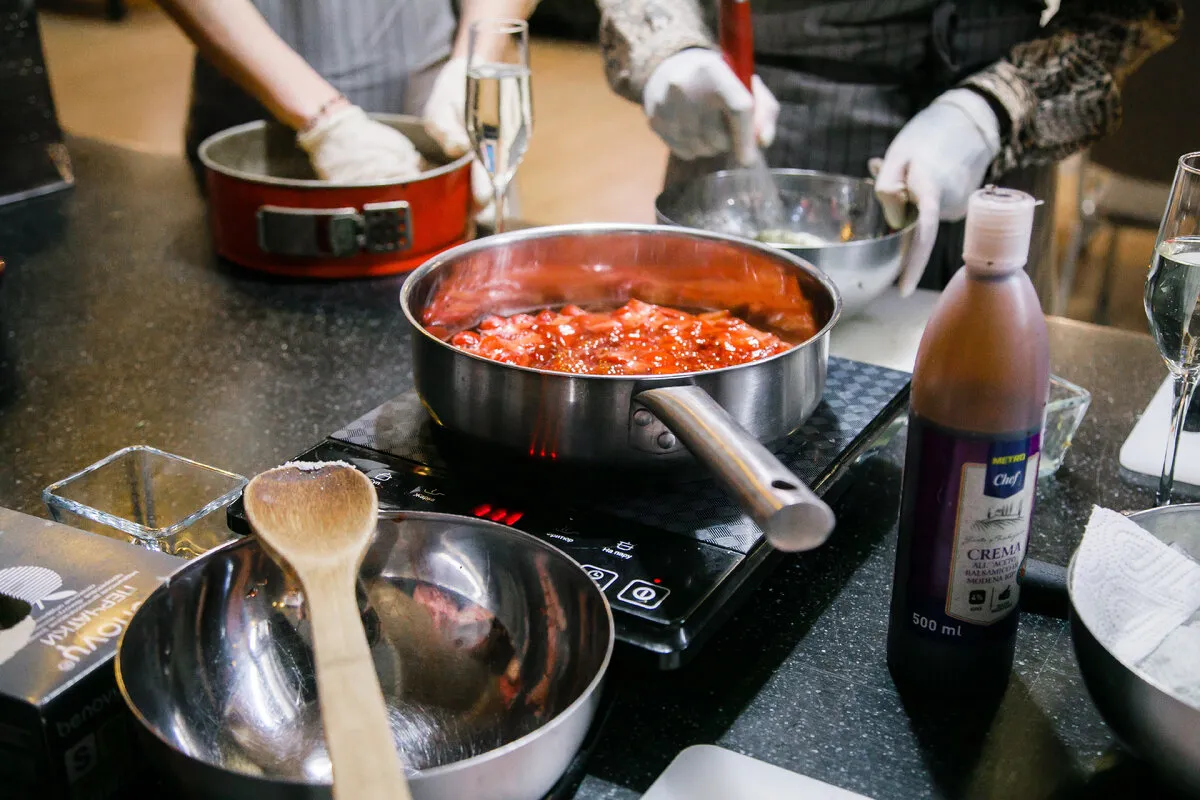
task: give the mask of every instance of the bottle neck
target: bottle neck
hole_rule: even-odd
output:
[[[965,259],[964,264],[967,274],[970,278],[978,280],[992,280],[1003,279],[1021,273],[1027,262],[1023,260],[1018,262],[1014,261],[1002,262],[985,261],[972,259]]]
[[[1044,316],[1033,286],[1026,273],[1018,271],[995,275],[972,276],[965,267],[956,274],[940,297],[923,334],[914,369],[911,404],[913,412],[946,428],[1001,434],[1027,430],[1041,423],[1048,377],[1048,354]]]

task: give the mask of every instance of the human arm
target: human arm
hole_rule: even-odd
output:
[[[893,140],[882,160],[875,160],[876,191],[892,226],[901,227],[909,201],[918,205],[918,225],[899,280],[902,294],[912,293],[923,272],[936,238],[939,222],[963,219],[968,198],[986,179],[997,179],[1013,169],[1053,163],[1077,151],[1114,129],[1120,122],[1120,90],[1125,77],[1151,55],[1172,42],[1183,16],[1178,3],[1161,0],[1103,0],[1096,2],[1078,0],[1063,7],[1036,39],[1015,46],[1009,56],[970,76],[913,117]]]
[[[538,0],[463,0],[458,27],[449,61],[440,70],[423,110],[426,127],[448,156],[459,157],[468,151],[470,143],[465,127],[466,75],[470,27],[473,22],[487,18],[528,19],[536,7]]]
[[[1117,128],[1121,118],[1120,92],[1125,79],[1149,57],[1173,43],[1183,22],[1183,10],[1176,0],[1066,0],[1037,38],[1014,46],[1008,57],[966,78],[961,84],[990,100],[1001,127],[1001,147],[988,172],[993,179],[1017,168],[1052,163],[1073,154]]]
[[[738,161],[746,165],[755,160],[757,147],[771,144],[780,106],[758,76],[754,76],[748,91],[725,61],[704,21],[696,0],[596,0],[601,13],[600,37],[607,81],[617,94],[642,105],[653,129],[679,158],[690,159],[710,156],[733,150]]]
[[[325,106],[339,101],[340,93],[285,42],[276,33],[249,0],[157,0],[195,45],[202,56],[247,93],[262,103],[275,118],[294,130],[299,130],[316,117]]]
[[[702,16],[696,0],[595,0],[601,15],[600,39],[606,77],[614,92],[630,101],[641,104],[649,77],[664,60],[688,48],[702,48],[716,52],[717,45]]]
[[[466,59],[468,54],[470,25],[478,20],[492,18],[529,20],[540,0],[462,0],[458,27],[453,46],[451,57]]]
[[[307,154],[318,177],[331,182],[348,183],[401,179],[419,174],[422,160],[412,143],[401,132],[374,120],[347,99],[276,33],[249,0],[159,0],[160,4],[192,40],[203,57],[246,92],[258,100],[280,122],[297,132],[297,143]]]

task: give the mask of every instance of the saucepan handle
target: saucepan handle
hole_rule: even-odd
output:
[[[778,549],[788,551],[810,550],[824,543],[833,530],[835,519],[832,510],[766,448],[749,434],[704,390],[695,386],[674,386],[645,390],[636,395],[635,400],[650,409],[724,485],[766,535],[771,544]]]
[[[1021,611],[1035,613],[1060,619],[1068,619],[1070,606],[1066,568],[1027,557],[1021,571],[1019,601]]]
[[[258,245],[264,253],[292,257],[322,257],[349,258],[364,253],[388,253],[406,250],[411,247],[413,232],[409,204],[405,201],[363,204],[361,212],[353,207],[325,208],[299,208],[265,205],[257,209]]]

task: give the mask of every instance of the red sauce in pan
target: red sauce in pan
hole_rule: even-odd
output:
[[[726,310],[694,314],[667,307],[631,300],[622,307],[606,311],[586,311],[572,304],[557,310],[546,309],[534,315],[518,314],[508,317],[488,316],[475,329],[455,334],[450,341],[455,347],[499,362],[566,373],[608,375],[648,375],[695,372],[748,363],[786,351],[792,346],[773,334],[756,329]]]

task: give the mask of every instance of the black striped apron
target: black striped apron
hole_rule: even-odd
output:
[[[757,72],[781,104],[776,139],[765,155],[770,166],[809,169],[866,177],[870,157],[882,157],[893,138],[911,117],[964,77],[1004,57],[1014,45],[1037,35],[1044,4],[1033,0],[965,0],[956,3],[936,0],[833,0],[825,3],[800,0],[752,0]],[[962,223],[943,223],[921,287],[941,289],[961,263]],[[1037,236],[1041,241],[1031,251],[1031,267],[1052,238],[1051,225],[1045,224],[1053,202],[1053,170],[1039,169],[1006,176],[1000,183],[1029,191],[1048,203],[1040,209]],[[671,158],[667,172],[668,183],[726,167],[728,158],[687,162]]]
[[[437,71],[450,52],[457,25],[450,0],[252,0],[273,30],[318,72],[352,102],[371,112],[419,114]],[[198,145],[211,134],[248,121],[272,118],[268,111],[197,54],[193,69],[192,93],[185,139],[188,157],[194,162]]]

